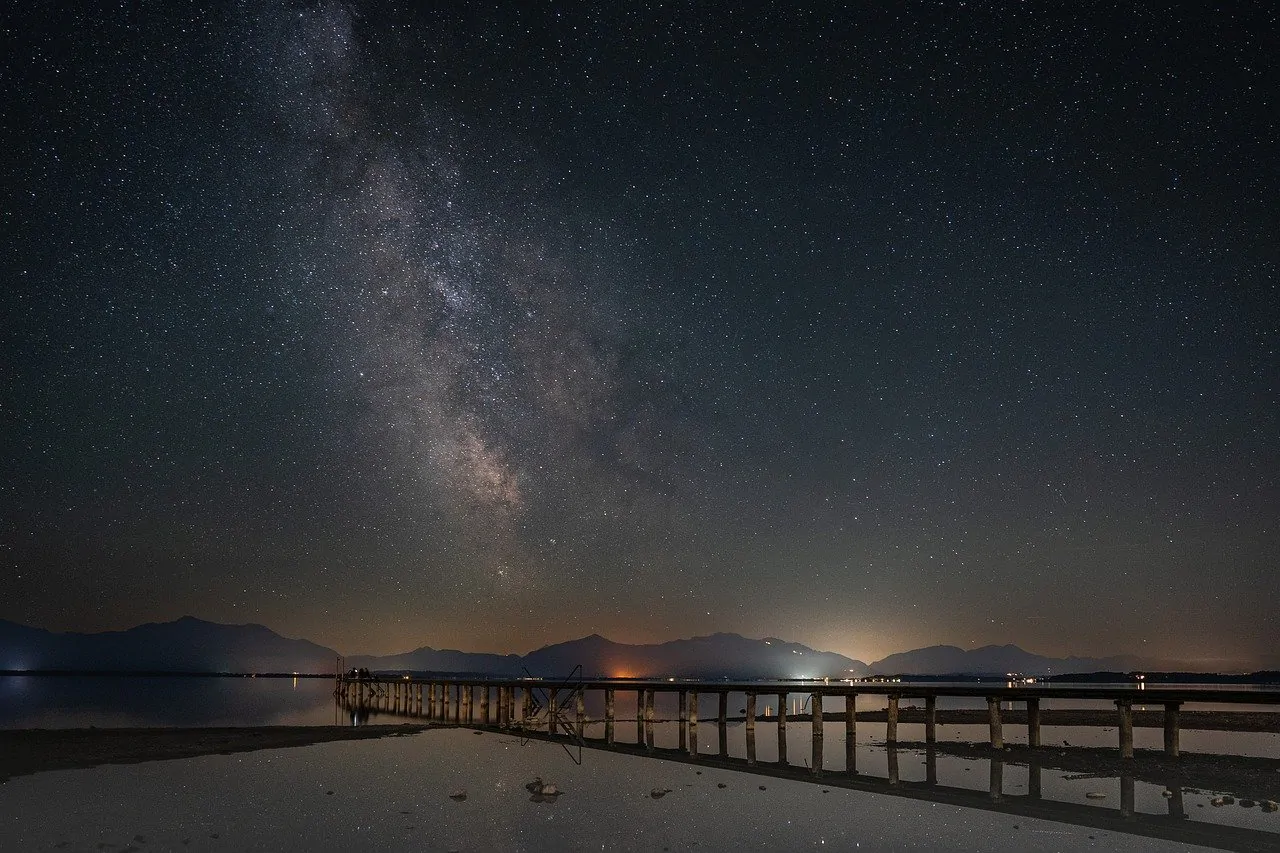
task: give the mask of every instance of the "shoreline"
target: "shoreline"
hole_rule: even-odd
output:
[[[125,764],[310,745],[319,743],[410,735],[433,727],[422,723],[360,726],[269,726],[202,728],[178,728],[0,729],[0,784],[14,777],[51,770],[88,768],[105,764]]]

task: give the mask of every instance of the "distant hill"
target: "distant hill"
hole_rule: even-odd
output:
[[[1013,672],[1031,675],[1057,675],[1067,673],[1087,673],[1107,670],[1122,671],[1144,668],[1144,660],[1133,656],[1118,656],[1102,658],[1069,657],[1065,658],[1053,658],[1027,652],[1014,644],[1000,646],[992,645],[970,650],[948,645],[939,645],[891,655],[869,665],[871,673],[879,675],[1002,675]]]
[[[333,672],[337,651],[306,641],[282,637],[264,626],[255,624],[231,625],[209,622],[187,616],[172,622],[146,624],[122,631],[94,633],[57,633],[0,620],[0,668],[35,670],[218,672]]]
[[[815,677],[855,677],[867,674],[866,664],[836,653],[817,651],[806,646],[774,638],[752,639],[733,633],[718,633],[713,635],[675,640],[659,644],[633,645],[617,643],[595,634],[583,638],[541,648],[523,657],[523,664],[534,675],[567,674],[580,663],[585,676],[622,677],[669,677],[753,679]]]
[[[452,673],[463,673],[481,675],[522,675],[521,656],[513,654],[503,655],[488,653],[477,653],[448,649],[436,649],[425,646],[410,652],[385,656],[351,655],[343,659],[347,668],[359,667],[375,670]]]

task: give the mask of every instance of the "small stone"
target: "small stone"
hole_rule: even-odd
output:
[[[537,776],[533,781],[526,783],[524,787],[531,793],[539,793],[543,785],[542,777]]]
[[[671,792],[671,789],[657,788],[656,787],[651,790],[650,795],[652,799],[660,799],[666,795],[666,794]]]
[[[562,792],[553,784],[544,784],[540,790],[540,794],[545,797],[552,797],[560,795]]]
[[[331,790],[329,790],[325,792],[327,796],[331,796],[335,793]]]
[[[1169,789],[1165,789],[1161,792],[1163,797],[1170,798],[1174,796],[1174,792]]]
[[[1210,800],[1210,805],[1216,807],[1220,807],[1226,804],[1224,797],[1216,797]]]
[[[1097,800],[1106,798],[1107,794],[1103,792],[1087,792],[1085,796],[1089,799],[1093,799]]]
[[[1261,802],[1260,807],[1265,812],[1273,813],[1280,809],[1280,805],[1275,801],[1267,800]]]
[[[1256,804],[1254,800],[1248,799],[1241,799],[1239,805],[1243,808],[1253,808]]]
[[[759,786],[759,790],[763,791],[767,790],[766,787],[767,786],[761,785]]]
[[[467,799],[467,791],[460,789],[449,794],[450,798],[456,801],[463,801]]]
[[[1225,805],[1231,805],[1235,803],[1235,798],[1229,795],[1223,795],[1222,799]]]
[[[723,789],[727,787],[726,783],[720,782],[722,783],[717,783],[717,787],[721,789]]]

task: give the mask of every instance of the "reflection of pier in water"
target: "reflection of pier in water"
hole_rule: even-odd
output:
[[[836,787],[854,789],[1238,851],[1276,850],[1280,845],[1280,833],[1189,820],[1183,801],[1183,787],[1189,783],[1178,770],[1179,708],[1186,703],[1280,704],[1280,691],[1200,691],[1111,688],[1079,690],[920,685],[707,683],[632,681],[551,682],[532,679],[501,681],[343,676],[335,688],[337,702],[357,723],[378,712],[516,734],[522,737],[560,743],[571,740],[586,747]],[[1041,698],[1111,699],[1116,705],[1120,770],[1105,773],[1118,788],[1119,809],[1041,798],[1042,769],[1055,767],[1054,751],[1040,749]],[[957,752],[961,745],[937,744],[936,702],[941,695],[986,698],[991,751],[984,756],[990,768],[987,791],[938,784],[937,755]],[[1137,812],[1133,766],[1132,704],[1164,705],[1164,760],[1173,763],[1167,779],[1166,815]],[[857,695],[885,696],[886,777],[873,777],[857,771]],[[1011,754],[1004,750],[1000,703],[1026,702],[1027,746]],[[901,744],[897,735],[899,701],[904,698],[924,698],[924,743]],[[812,750],[805,767],[788,763],[787,723],[810,722]],[[836,770],[824,765],[824,722],[844,722],[844,766]],[[757,759],[757,726],[762,720],[777,732],[777,761]],[[901,780],[899,762],[907,748],[912,755],[924,754],[925,780]],[[1027,793],[1005,792],[1004,772],[1006,765],[1027,767]],[[658,747],[654,729],[663,722],[678,724],[678,748]],[[676,694],[677,717],[665,721],[655,712],[657,694]],[[729,756],[729,723],[742,726],[746,756]],[[787,714],[787,696],[804,692],[812,712],[804,715]],[[699,751],[700,727],[715,725],[718,752]],[[618,693],[634,694],[634,715],[618,715]],[[745,707],[731,718],[728,706],[730,694],[745,694]],[[619,724],[635,724],[635,743],[618,741]],[[758,699],[776,697],[775,714],[761,716]],[[703,722],[699,715],[711,693],[716,715]],[[592,704],[603,711],[601,718],[586,715],[588,692],[594,693]],[[826,703],[843,699],[842,713],[825,712]],[[598,729],[603,724],[603,737],[587,737],[587,728]]]

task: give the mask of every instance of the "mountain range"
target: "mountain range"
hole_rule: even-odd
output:
[[[952,646],[934,646],[892,655],[870,664],[777,638],[752,639],[728,632],[655,644],[620,644],[596,634],[543,647],[525,655],[478,653],[423,647],[400,654],[384,656],[348,656],[343,665],[378,670],[518,676],[526,673],[547,677],[566,675],[581,665],[585,677],[676,677],[754,679],[827,677],[844,678],[877,675],[1003,675],[1009,672],[1044,675],[1157,668],[1149,661],[1129,656],[1101,658],[1052,658],[1030,653],[1012,644],[967,650]],[[225,625],[187,616],[172,622],[147,624],[126,630],[97,633],[59,633],[0,620],[0,670],[47,670],[151,672],[333,672],[339,652],[308,641],[283,637],[263,625]]]

